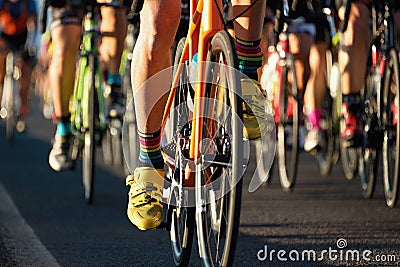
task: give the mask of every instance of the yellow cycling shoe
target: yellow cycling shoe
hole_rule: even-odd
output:
[[[243,111],[243,123],[244,121],[243,138],[251,140],[257,139],[261,137],[262,133],[265,133],[267,126],[266,110],[268,103],[267,96],[265,91],[261,89],[260,84],[256,81],[248,78],[241,80],[243,101],[242,105]]]
[[[163,216],[162,193],[163,187],[164,171],[148,167],[139,167],[134,170],[134,175],[129,175],[126,179],[126,185],[130,185],[129,200],[127,211],[127,215],[130,221],[141,230],[148,230],[153,229],[159,226],[163,220]]]

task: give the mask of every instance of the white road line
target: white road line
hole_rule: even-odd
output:
[[[6,248],[15,256],[15,260],[19,266],[44,266],[48,267],[55,266],[60,266],[53,256],[40,241],[32,229],[23,218],[9,195],[1,183],[0,184],[0,233],[4,239]]]

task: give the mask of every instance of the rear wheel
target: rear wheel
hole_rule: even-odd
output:
[[[15,61],[13,52],[8,52],[6,60],[6,75],[4,81],[4,91],[3,96],[5,103],[2,112],[3,113],[2,117],[5,116],[6,120],[6,137],[9,142],[14,142],[15,123],[15,119],[16,113],[15,115],[14,93],[17,89],[17,82],[14,77],[14,70],[15,66],[14,63]]]
[[[282,188],[286,191],[291,191],[295,184],[297,172],[299,137],[299,109],[297,83],[293,57],[288,57],[285,66],[283,66],[281,79],[281,84],[278,131],[278,161],[280,181]],[[289,83],[288,75],[292,75],[292,82]]]
[[[240,212],[242,189],[242,175],[244,170],[242,108],[241,89],[236,87],[241,82],[236,74],[237,64],[233,41],[228,33],[220,30],[212,39],[207,66],[208,81],[206,87],[206,99],[202,100],[204,107],[203,117],[201,122],[202,139],[199,145],[201,156],[196,167],[196,200],[197,210],[196,215],[197,233],[200,257],[204,266],[232,266],[234,257],[240,220]]]
[[[103,135],[102,142],[103,159],[105,164],[110,165],[111,165],[113,161],[112,148],[111,137],[112,139],[111,134],[109,129],[106,129],[106,130]]]
[[[168,173],[171,183],[170,192],[171,190],[169,208],[172,209],[170,236],[171,245],[175,266],[187,266],[189,263],[192,247],[195,223],[195,212],[194,203],[189,203],[190,199],[194,200],[193,193],[193,188],[189,188],[185,182],[184,171],[186,164],[188,164],[186,144],[190,136],[189,117],[191,112],[188,107],[189,102],[188,97],[190,93],[190,87],[187,74],[187,65],[183,64],[175,95],[173,108],[170,113],[164,131],[162,144],[164,153],[167,153],[171,160],[167,160]],[[183,52],[185,41],[184,37],[177,45],[173,70],[173,74],[175,77],[180,58]]]
[[[96,83],[96,69],[97,63],[94,55],[89,55],[88,60],[87,75],[89,83],[83,85],[86,87],[85,90],[89,90],[88,112],[87,116],[88,120],[88,124],[87,128],[84,133],[84,142],[82,154],[82,179],[84,190],[84,199],[87,204],[92,204],[93,200],[94,176],[95,148],[96,141],[95,140],[95,113],[95,100],[97,96]]]
[[[357,174],[358,168],[358,153],[356,148],[348,147],[340,140],[340,154],[342,165],[343,171],[345,175],[345,176],[348,180],[352,180]]]
[[[399,79],[399,65],[398,54],[396,50],[392,49],[389,53],[389,57],[386,64],[384,96],[383,119],[384,128],[382,152],[383,166],[383,174],[385,194],[386,202],[389,207],[395,207],[398,198],[400,153],[400,127],[398,122],[400,85]]]
[[[333,126],[334,121],[333,117],[332,110],[333,101],[330,94],[326,94],[322,107],[322,117],[320,122],[321,130],[322,136],[323,134],[324,144],[317,150],[316,157],[320,172],[320,174],[325,176],[329,174],[331,170],[334,161],[335,149],[335,141],[336,141],[334,129],[334,124]]]
[[[358,166],[363,196],[366,200],[373,196],[378,166],[379,151],[382,145],[381,132],[378,120],[378,113],[377,92],[380,91],[381,81],[381,77],[374,68],[369,68],[366,77],[364,90],[362,92],[362,101],[363,105],[362,109],[363,135],[363,140],[359,155]]]

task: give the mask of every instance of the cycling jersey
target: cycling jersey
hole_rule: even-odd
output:
[[[0,0],[0,25],[2,33],[10,36],[13,35],[17,35],[27,31],[27,20],[30,15],[34,15],[37,13],[36,6],[34,0],[20,0],[14,1],[4,0]]]

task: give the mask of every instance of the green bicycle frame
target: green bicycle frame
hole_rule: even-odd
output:
[[[93,17],[93,13],[89,12],[85,15],[82,40],[74,89],[73,95],[70,101],[71,123],[74,134],[85,131],[89,126],[89,103],[91,78],[90,76],[89,55],[94,55],[95,61],[98,62],[98,40],[99,32],[97,19]],[[97,104],[98,108],[99,124],[101,131],[104,131],[106,127],[106,121],[104,103],[102,72],[101,74],[100,64],[96,63],[94,67],[96,68],[95,83],[95,87],[97,91]]]

